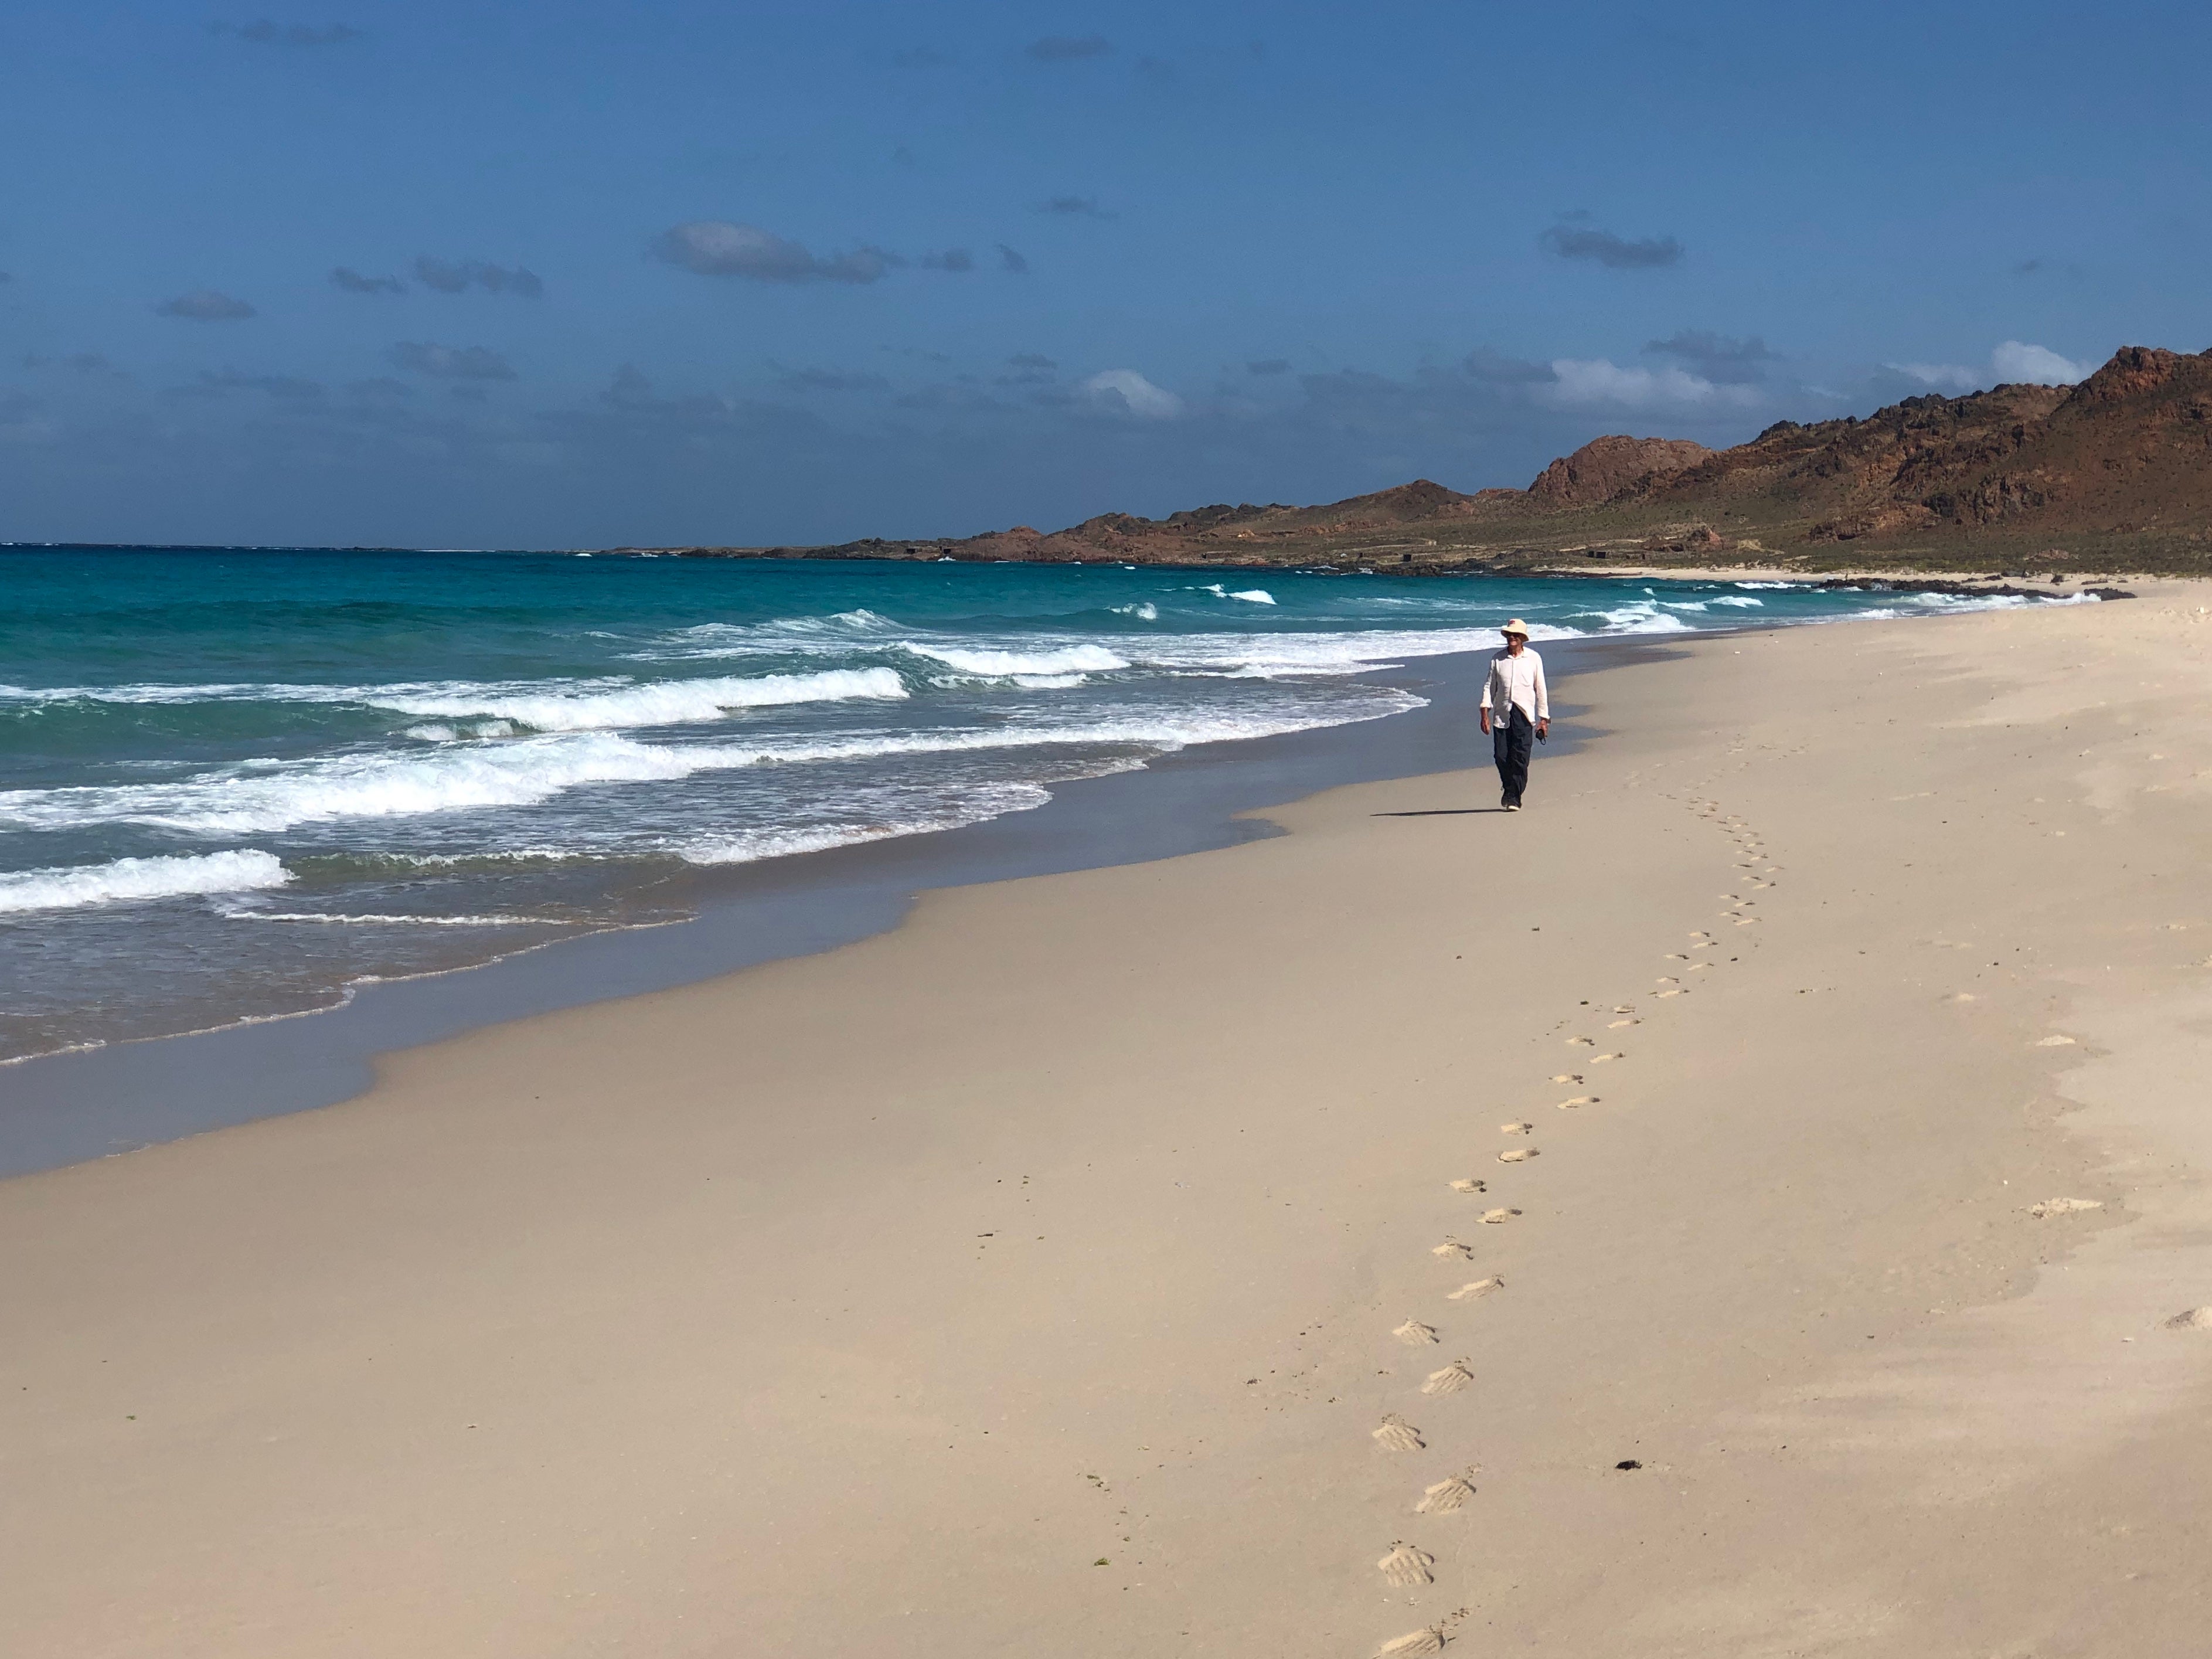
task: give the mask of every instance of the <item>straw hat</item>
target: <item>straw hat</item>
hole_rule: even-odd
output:
[[[1522,619],[1516,617],[1508,621],[1499,631],[1506,636],[1518,635],[1524,639],[1530,637],[1528,624]]]

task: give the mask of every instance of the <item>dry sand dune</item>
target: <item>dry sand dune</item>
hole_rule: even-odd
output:
[[[1276,812],[1288,836],[1164,863],[933,894],[896,933],[713,983],[520,1023],[392,1058],[361,1101],[0,1186],[2,1652],[238,1659],[690,1655],[1344,1656],[1509,1650],[1593,1656],[2187,1655],[2206,1651],[2204,1492],[2212,1489],[2212,616],[2179,586],[2133,602],[1719,638],[1576,682],[1597,738],[1538,768],[1528,812],[1504,817],[1484,773],[1348,787]]]

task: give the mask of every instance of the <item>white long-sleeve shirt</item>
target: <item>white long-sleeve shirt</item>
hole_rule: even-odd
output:
[[[1480,706],[1497,718],[1505,718],[1510,708],[1519,708],[1534,723],[1548,720],[1548,697],[1542,659],[1533,647],[1525,646],[1518,654],[1501,650],[1492,658]]]

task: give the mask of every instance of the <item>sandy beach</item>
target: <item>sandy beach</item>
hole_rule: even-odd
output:
[[[2212,840],[2211,592],[2171,583],[2133,600],[1703,638],[1559,686],[1595,735],[1538,763],[1528,812],[1501,815],[1488,769],[1337,789],[1270,814],[1288,834],[1170,860],[930,893],[897,930],[815,957],[496,1027],[388,1058],[358,1100],[0,1183],[2,1652],[30,1659],[550,1659],[554,1656],[1340,1656],[1501,1650],[1593,1656],[2193,1656],[2207,1650],[2212,1350]]]

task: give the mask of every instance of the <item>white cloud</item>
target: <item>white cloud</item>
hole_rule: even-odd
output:
[[[1932,388],[1942,388],[1959,392],[1974,390],[1984,384],[1987,377],[1980,371],[1963,365],[1889,362],[1884,366]]]
[[[869,246],[819,258],[802,245],[751,225],[715,221],[696,221],[674,226],[654,241],[650,249],[654,257],[704,276],[743,277],[762,282],[872,283],[901,260],[881,249]]]
[[[1082,388],[1096,403],[1136,417],[1155,420],[1172,420],[1182,415],[1185,406],[1182,398],[1154,384],[1140,374],[1132,369],[1112,369],[1096,374],[1082,382]]]
[[[1641,367],[1623,368],[1606,359],[1590,360],[1554,359],[1550,366],[1556,382],[1541,392],[1549,402],[1568,406],[1609,405],[1641,409],[1746,405],[1758,402],[1757,390],[1743,385],[1723,386],[1674,366],[1656,369]]]
[[[486,346],[453,347],[426,342],[402,342],[392,348],[391,359],[400,368],[439,377],[466,380],[515,380],[515,371],[502,354]]]
[[[2097,365],[2069,360],[2041,345],[2008,340],[1997,346],[1992,352],[1991,365],[1998,383],[2028,383],[2047,385],[2072,385],[2089,376]]]
[[[2072,385],[2089,376],[2096,364],[2070,360],[2041,345],[2008,339],[1994,348],[1986,370],[1957,364],[1888,363],[1886,367],[1931,387],[1955,393],[1964,393],[2000,384]]]

